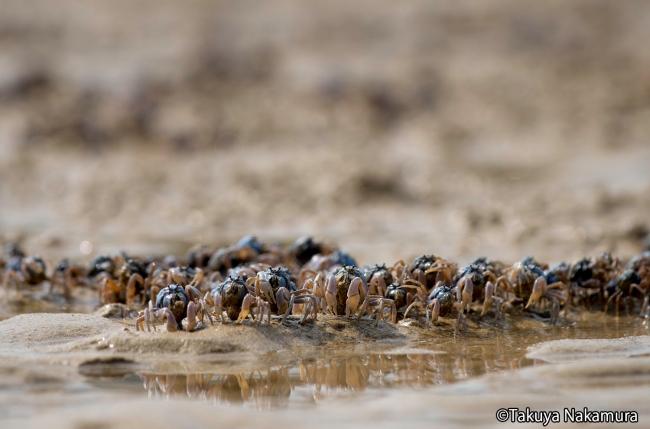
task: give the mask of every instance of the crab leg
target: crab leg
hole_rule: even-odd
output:
[[[201,321],[203,321],[203,315],[206,315],[212,326],[213,324],[214,326],[214,322],[210,313],[208,310],[207,305],[204,299],[198,300],[201,307]]]
[[[240,312],[237,320],[236,323],[240,323],[244,320],[245,320],[249,313],[250,312],[251,304],[253,297],[251,294],[247,294],[243,299],[242,308]]]
[[[646,295],[643,302],[642,307],[640,314],[641,317],[647,317],[648,310],[649,304],[649,297],[650,296]]]
[[[153,311],[152,303],[153,302],[149,301],[148,307],[145,308],[140,316],[136,320],[136,331],[144,331],[144,325],[146,324],[147,331],[149,332],[151,329],[152,309]]]
[[[198,287],[201,282],[202,282],[204,278],[204,274],[203,270],[197,267],[195,270],[196,270],[195,276],[189,284],[189,286]]]
[[[366,296],[358,312],[357,319],[359,322],[364,314],[365,315],[367,308],[369,304],[370,299],[370,295],[366,295]]]
[[[300,324],[304,324],[308,315],[310,311],[314,305],[312,305],[313,300],[309,300],[305,306],[303,315],[299,322]]]
[[[198,289],[191,285],[187,285],[184,289],[190,300],[193,301],[200,299],[202,296]]]
[[[270,304],[266,302],[262,302],[261,307],[261,313],[262,315],[261,320],[263,323],[264,314],[266,314],[267,320],[267,325],[270,325],[271,317],[271,313]]]
[[[455,334],[457,335],[460,331],[460,326],[463,326],[464,333],[467,333],[468,328],[467,325],[467,321],[466,317],[462,311],[459,313],[455,329]]]
[[[18,273],[12,270],[9,270],[5,272],[3,284],[5,289],[5,296],[8,297],[9,295],[9,286],[10,280],[13,284],[16,292],[19,290],[19,286],[22,282]]]
[[[413,277],[420,283],[424,285],[426,284],[426,277],[423,271],[419,269],[415,269],[413,273]]]
[[[425,307],[425,303],[423,301],[420,296],[416,296],[414,300],[407,308],[404,314],[404,318],[405,320],[408,315],[408,314],[412,308],[416,306],[419,307]]]
[[[317,320],[317,308],[316,297],[310,294],[311,295],[303,295],[296,298],[296,302],[306,302],[307,304],[304,309],[303,316],[300,323],[304,323],[311,310],[313,315],[313,320]]]
[[[288,305],[285,313],[282,318],[280,323],[283,324],[290,312],[293,307],[294,302],[295,298],[295,295],[291,295],[289,305]]]
[[[140,284],[141,287],[144,287],[144,281],[143,277],[139,274],[136,273],[131,275],[127,283],[126,294],[127,305],[133,305],[133,298],[135,297],[137,289],[137,284]]]
[[[166,326],[168,332],[178,332],[177,324],[176,320],[172,311],[168,308],[164,308],[155,311],[154,316],[161,319],[166,319]]]

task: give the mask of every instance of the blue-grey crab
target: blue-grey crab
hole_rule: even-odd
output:
[[[149,331],[155,319],[162,319],[166,321],[166,327],[168,332],[175,332],[182,329],[182,320],[187,319],[187,331],[193,331],[197,326],[197,315],[202,320],[206,315],[212,324],[212,319],[205,303],[197,289],[189,285],[184,287],[176,284],[171,284],[159,291],[156,299],[155,306],[150,300],[148,307],[141,311],[136,321],[136,330],[143,331],[145,326],[148,332]]]

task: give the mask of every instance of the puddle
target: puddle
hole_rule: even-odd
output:
[[[317,406],[339,400],[364,401],[402,391],[424,391],[489,374],[520,369],[528,366],[549,365],[545,360],[526,358],[530,346],[551,340],[564,339],[570,341],[591,338],[620,338],[644,335],[649,331],[647,321],[631,317],[617,318],[600,314],[582,314],[577,322],[559,327],[555,327],[530,320],[524,320],[506,329],[480,327],[478,338],[440,338],[412,342],[407,348],[376,343],[372,345],[350,345],[331,348],[298,348],[286,353],[279,352],[260,359],[266,363],[246,372],[224,371],[222,365],[219,371],[191,373],[191,361],[184,366],[184,372],[178,373],[130,370],[115,370],[109,365],[98,367],[91,372],[80,369],[80,373],[86,377],[85,384],[93,389],[127,391],[131,394],[152,400],[176,400],[189,399],[215,405],[243,406],[258,409],[267,409]],[[387,350],[364,354],[363,350],[383,348]],[[592,357],[599,357],[595,351]]]
[[[304,359],[294,365],[280,365],[245,373],[158,374],[148,373],[132,374],[120,379],[105,379],[88,381],[92,386],[104,389],[122,388],[133,392],[133,384],[140,382],[143,395],[153,399],[173,399],[190,398],[215,404],[244,405],[259,409],[278,408],[293,406],[315,405],[324,401],[343,398],[374,397],[382,394],[389,390],[402,389],[420,390],[439,385],[446,385],[490,372],[496,372],[516,366],[533,365],[535,361],[518,357],[515,362],[487,360],[480,356],[474,358],[456,356],[444,353],[386,353],[351,356],[334,356],[326,358]]]

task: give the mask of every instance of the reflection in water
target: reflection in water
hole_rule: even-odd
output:
[[[290,402],[315,402],[327,398],[366,393],[384,388],[425,388],[431,386],[445,384],[483,374],[533,364],[530,360],[520,358],[509,361],[496,359],[458,357],[442,354],[417,353],[413,354],[378,354],[327,359],[304,359],[296,366],[278,366],[250,373],[228,374],[194,374],[172,375],[140,374],[149,397],[173,398],[185,396],[210,401],[216,404],[239,404],[250,403],[261,409],[287,406]]]

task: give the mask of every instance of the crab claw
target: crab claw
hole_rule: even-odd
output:
[[[166,316],[167,321],[166,325],[168,333],[169,332],[177,332],[178,330],[178,325],[174,316],[173,312],[168,308],[164,308],[163,311],[164,311],[163,315]]]
[[[458,285],[457,294],[458,301],[460,301],[461,312],[464,312],[467,307],[468,313],[472,301],[473,291],[473,283],[471,279],[467,275],[461,279]]]
[[[431,322],[435,323],[437,322],[439,317],[440,317],[440,301],[438,301],[438,298],[434,298],[430,306],[434,308],[431,309],[431,320],[427,321],[427,325]],[[429,314],[426,315],[429,316]]]
[[[290,296],[290,300],[286,308],[286,310],[281,320],[280,324],[283,324],[290,312],[293,308],[295,297],[295,295],[291,294]],[[282,290],[281,288],[280,291]]]
[[[223,322],[223,312],[222,301],[223,299],[221,294],[220,293],[216,293],[216,294],[212,296],[213,301],[214,311],[215,318],[217,318],[222,324]]]
[[[529,306],[537,301],[546,294],[546,288],[547,284],[544,277],[538,277],[535,281],[531,295],[525,308],[528,308]]]
[[[350,314],[353,316],[355,315],[359,304],[360,298],[359,287],[362,283],[360,278],[357,277],[352,280],[348,289],[347,295],[348,299],[346,301],[346,318],[349,318]]]
[[[313,289],[314,295],[320,298],[325,298],[325,296],[323,288],[323,275],[319,272],[313,281]]]
[[[256,295],[264,298],[271,303],[275,303],[275,298],[273,295],[273,291],[271,285],[268,281],[264,280],[256,281]]]
[[[481,316],[482,316],[487,313],[487,312],[492,306],[494,302],[493,298],[494,292],[494,286],[492,282],[487,282],[485,290],[485,298],[482,311],[480,315]]]
[[[196,321],[196,308],[194,302],[189,302],[187,309],[187,330],[188,332],[192,332],[195,328],[197,324]]]
[[[332,314],[337,315],[337,301],[336,297],[337,291],[337,285],[336,280],[333,275],[328,275],[326,279],[326,290],[325,295],[326,301],[328,308]]]
[[[277,291],[276,295],[276,299],[278,311],[278,314],[283,313],[287,310],[288,306],[288,302],[289,296],[288,292],[286,288],[281,288]]]

